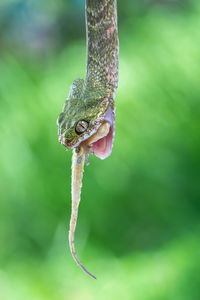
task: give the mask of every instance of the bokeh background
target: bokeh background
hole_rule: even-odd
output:
[[[88,269],[98,277],[97,281],[92,280],[77,267],[71,256],[68,245],[68,232],[71,204],[70,191],[72,151],[67,151],[58,143],[56,121],[73,80],[85,75],[86,54],[84,12],[84,0],[51,0],[47,1],[31,0],[0,0],[0,300],[75,300],[79,299],[138,300],[200,300],[200,292],[200,115],[200,1],[181,0],[128,0],[118,1],[120,52],[119,87],[117,95],[116,136],[112,155],[104,161],[90,156],[90,165],[85,168],[82,195],[75,241],[78,256]]]

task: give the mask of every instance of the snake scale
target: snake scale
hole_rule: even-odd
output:
[[[87,56],[86,79],[77,79],[73,82],[68,96],[64,104],[63,109],[57,120],[58,128],[59,142],[68,149],[73,149],[72,168],[72,206],[69,235],[69,239],[70,249],[73,257],[79,266],[89,275],[94,278],[97,278],[86,270],[86,269],[80,262],[75,251],[74,238],[81,192],[83,171],[85,161],[88,165],[88,158],[91,153],[103,160],[111,154],[113,144],[115,125],[115,105],[114,101],[118,83],[118,57],[119,49],[117,19],[117,4],[116,0],[86,0],[85,7],[86,19]]]

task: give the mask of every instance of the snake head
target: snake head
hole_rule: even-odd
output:
[[[92,88],[91,86],[87,87],[84,86],[84,79],[78,79],[73,82],[70,90],[69,95],[65,102],[63,109],[57,120],[59,140],[59,142],[63,145],[68,149],[74,148],[80,145],[84,141],[88,139],[97,132],[98,128],[99,128],[105,119],[110,122],[112,134],[110,132],[108,135],[113,142],[114,120],[114,104],[111,110],[111,106],[109,96],[104,89]],[[105,157],[100,154],[98,156],[98,150],[97,143],[100,145],[97,140],[94,146],[95,151],[94,152],[95,155],[101,158],[106,158],[111,152],[112,149],[111,140],[107,145],[109,149],[105,149],[106,151]],[[105,143],[104,139],[104,144],[105,148],[106,148]],[[101,151],[102,154],[102,148]]]

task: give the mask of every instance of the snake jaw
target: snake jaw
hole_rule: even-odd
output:
[[[99,158],[102,159],[104,159],[111,155],[113,145],[114,135],[115,124],[114,119],[113,112],[110,106],[105,117],[104,122],[101,126],[100,129],[102,128],[104,124],[107,124],[108,126],[106,129],[104,126],[105,133],[104,131],[104,135],[102,132],[102,136],[91,144],[91,149],[94,155]]]

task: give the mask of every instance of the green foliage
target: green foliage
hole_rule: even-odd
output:
[[[52,54],[50,50],[44,62],[35,57],[19,56],[12,50],[1,54],[0,67],[0,244],[0,300],[90,299],[163,300],[198,300],[200,296],[200,254],[199,250],[200,222],[200,175],[199,171],[200,155],[200,106],[199,102],[200,88],[199,81],[200,75],[199,62],[200,58],[199,9],[195,1],[189,9],[171,10],[159,5],[152,6],[145,14],[132,18],[131,11],[127,13],[127,17],[123,19],[123,8],[119,18],[120,52],[120,70],[119,87],[117,95],[116,135],[112,156],[103,161],[91,156],[89,166],[85,169],[83,186],[76,237],[76,246],[80,259],[98,278],[96,282],[87,277],[75,264],[70,255],[67,241],[70,212],[71,151],[67,151],[58,143],[56,120],[72,82],[76,78],[85,76],[85,43],[81,41],[71,41],[63,50]]]

